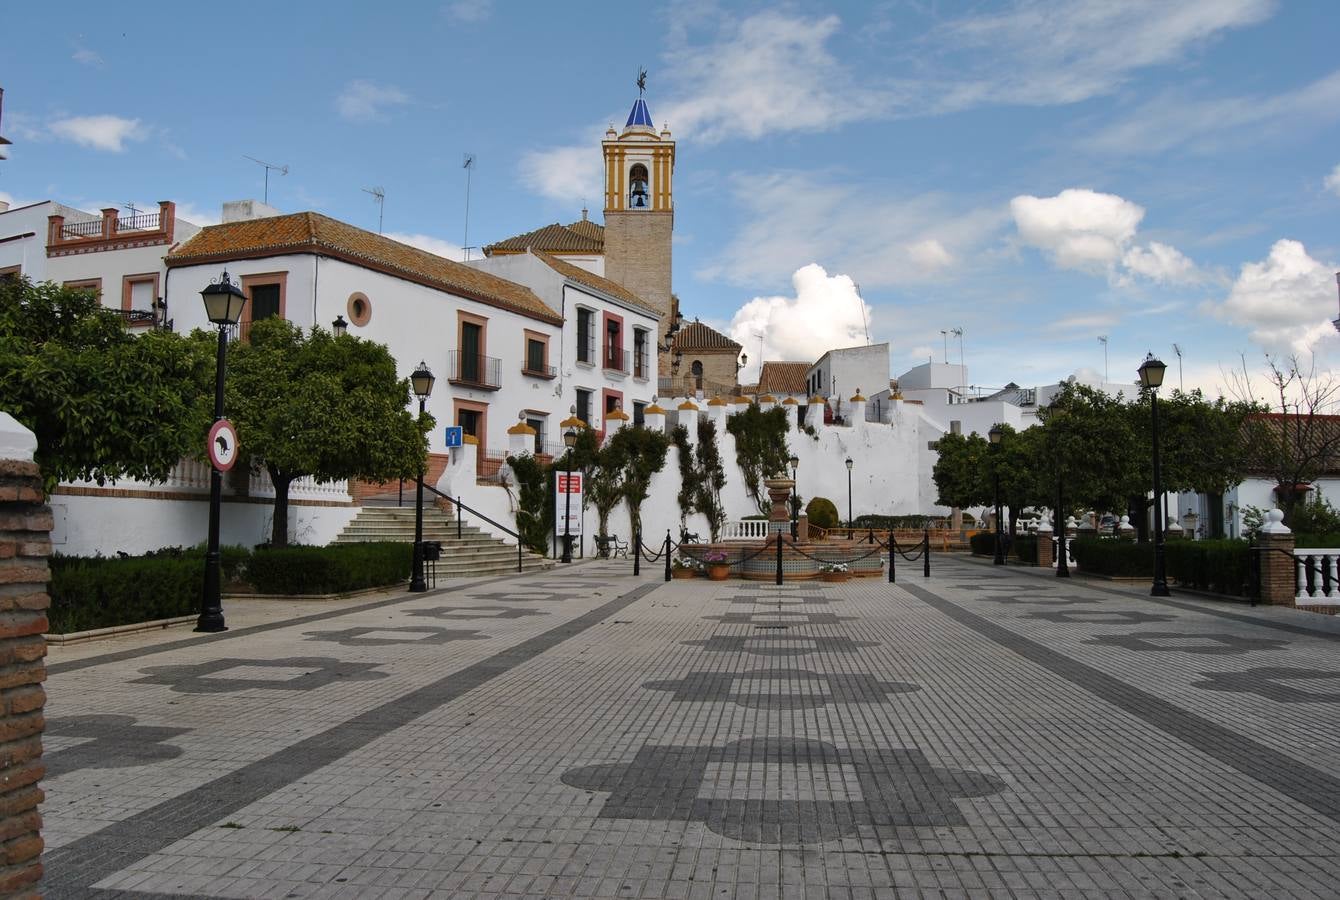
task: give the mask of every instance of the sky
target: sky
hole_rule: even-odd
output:
[[[26,4],[9,9],[0,73],[9,159],[0,162],[0,201],[56,200],[84,209],[175,200],[184,219],[214,223],[224,200],[262,197],[264,169],[246,156],[289,168],[270,173],[269,202],[286,212],[312,209],[375,231],[379,208],[367,188],[384,188],[385,233],[448,255],[551,223],[600,216],[601,139],[608,123],[623,124],[645,66],[651,112],[677,139],[673,281],[684,311],[736,337],[748,351],[747,382],[763,358],[809,360],[831,347],[889,341],[893,376],[926,360],[965,362],[977,388],[1052,383],[1071,374],[1128,383],[1148,351],[1169,363],[1168,384],[1231,390],[1234,372],[1259,373],[1268,354],[1329,370],[1340,358],[1336,273],[1340,268],[1340,19],[1323,0],[1020,0],[994,3],[909,0],[867,4],[678,2],[557,4],[452,0],[434,3]]]

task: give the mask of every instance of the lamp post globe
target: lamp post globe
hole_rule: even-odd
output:
[[[1170,592],[1167,584],[1164,536],[1164,517],[1160,462],[1158,408],[1157,394],[1166,370],[1166,365],[1149,352],[1138,370],[1141,385],[1149,391],[1151,406],[1152,428],[1151,436],[1152,456],[1154,531],[1154,573],[1150,596],[1169,596]]]
[[[571,500],[572,486],[571,480],[572,472],[572,451],[576,444],[577,434],[575,428],[570,426],[563,432],[563,441],[566,448],[565,455],[567,459],[566,472],[567,478],[564,487],[565,506],[564,518],[563,551],[559,562],[566,563],[572,563],[572,537],[570,529]]]
[[[1003,538],[1001,527],[1002,513],[999,485],[999,475],[997,465],[1000,448],[1004,435],[1004,431],[998,423],[989,430],[988,435],[993,461],[992,471],[993,477],[993,498],[995,510],[995,534],[993,564],[998,565],[1004,565]]]
[[[788,462],[792,472],[793,482],[791,506],[792,512],[791,533],[793,541],[798,540],[798,516],[800,504],[800,498],[798,492],[798,475],[799,457],[794,454],[789,457]]]
[[[208,285],[201,292],[207,316],[210,322],[218,326],[216,358],[214,422],[224,418],[224,389],[226,365],[227,330],[239,322],[247,297],[238,285],[231,281],[225,269],[218,280]],[[219,632],[227,630],[221,606],[220,535],[222,473],[217,467],[211,466],[207,551],[205,557],[205,571],[201,607],[195,630],[202,632]]]
[[[424,469],[421,463],[416,482],[415,533],[412,555],[412,570],[409,591],[414,592],[422,592],[427,590],[424,574],[423,533],[423,487]],[[412,390],[419,401],[419,414],[421,419],[425,411],[426,401],[431,394],[435,378],[425,362],[421,361],[418,367],[410,376]],[[460,510],[456,509],[456,515],[460,517]]]
[[[348,323],[341,314],[332,322],[332,335],[337,338],[343,336],[347,333]]]

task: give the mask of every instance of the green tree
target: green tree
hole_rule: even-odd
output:
[[[787,441],[787,419],[785,409],[779,406],[765,412],[753,403],[743,411],[730,415],[725,426],[736,439],[736,458],[748,492],[762,514],[768,515],[772,506],[763,485],[764,478],[787,471],[789,456]]]
[[[615,432],[602,452],[609,451],[617,456],[611,457],[622,461],[622,495],[628,506],[631,526],[635,535],[641,532],[640,506],[647,499],[651,478],[663,468],[671,440],[665,433],[638,426],[626,426]]]
[[[411,399],[409,379],[397,377],[395,361],[385,346],[346,335],[337,339],[318,327],[305,335],[299,326],[275,317],[252,324],[250,340],[229,352],[227,413],[236,424],[242,453],[267,469],[276,490],[271,543],[277,547],[287,544],[288,494],[293,480],[310,475],[320,481],[359,478],[380,481],[419,476],[425,464],[426,434],[435,424],[431,415],[419,417],[407,409]]]
[[[937,491],[937,505],[963,508],[992,504],[992,485],[987,457],[990,449],[988,439],[975,433],[966,435],[951,432],[944,434],[936,443],[937,459],[932,472]]]
[[[606,447],[598,448],[585,469],[584,496],[595,508],[598,519],[598,535],[608,535],[608,519],[613,510],[624,496],[624,481],[627,462],[628,446],[627,441],[616,441],[612,439]]]
[[[726,483],[726,476],[717,438],[716,428],[711,422],[700,420],[698,424],[698,440],[695,452],[695,468],[699,475],[695,488],[694,507],[705,515],[709,522],[710,538],[713,543],[717,540],[726,518],[726,511],[719,495]]]
[[[100,484],[123,478],[163,481],[183,456],[203,456],[213,384],[212,342],[202,336],[190,338],[156,330],[136,335],[127,331],[120,316],[102,307],[94,294],[46,283],[36,284],[25,278],[0,277],[0,407],[36,434],[38,446],[35,457],[49,492],[62,480],[92,479]]]

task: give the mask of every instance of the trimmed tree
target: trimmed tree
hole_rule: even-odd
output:
[[[267,470],[276,490],[271,542],[275,546],[287,545],[289,488],[294,480],[310,475],[320,482],[351,478],[379,481],[417,477],[425,466],[426,434],[435,425],[432,416],[418,417],[408,409],[411,399],[409,379],[397,377],[395,361],[385,346],[346,335],[338,338],[317,327],[305,335],[300,327],[276,317],[253,323],[249,341],[231,350],[227,376],[228,415],[237,426],[242,453]]]

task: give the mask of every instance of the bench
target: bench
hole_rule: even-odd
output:
[[[628,559],[629,547],[628,542],[620,541],[618,537],[611,535],[606,536],[598,535],[593,538],[597,552],[597,557],[609,559],[617,555]]]

